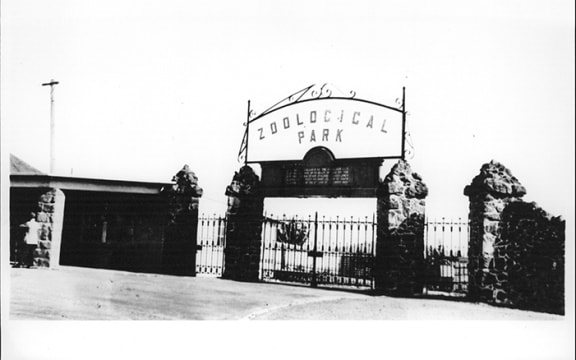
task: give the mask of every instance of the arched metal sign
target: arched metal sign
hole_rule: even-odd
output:
[[[344,196],[353,197],[375,197],[379,179],[379,167],[384,159],[404,159],[406,111],[403,92],[402,105],[398,108],[356,98],[355,93],[334,95],[333,90],[326,85],[319,87],[312,85],[297,92],[257,115],[249,109],[245,132],[239,154],[245,163],[259,163],[262,168],[262,187],[265,196],[272,197]]]
[[[249,108],[249,117],[240,153],[244,157],[245,163],[258,163],[270,161],[279,161],[302,160],[307,152],[314,147],[322,146],[328,148],[337,159],[394,158],[403,158],[404,146],[405,111],[403,105],[398,108],[356,98],[354,93],[344,96],[334,96],[331,89],[325,85],[321,87],[309,86],[286,98],[256,116]]]

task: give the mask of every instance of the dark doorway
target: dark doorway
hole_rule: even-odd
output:
[[[115,193],[80,191],[65,191],[66,203],[62,237],[61,260],[61,265],[68,265],[142,272],[160,272],[162,255],[165,218],[165,204],[158,195]]]
[[[23,239],[25,230],[24,228],[20,226],[29,220],[32,212],[38,212],[38,200],[40,195],[44,192],[43,189],[37,188],[11,188],[10,191],[10,262],[16,262],[18,257],[17,253],[18,249],[17,243]]]

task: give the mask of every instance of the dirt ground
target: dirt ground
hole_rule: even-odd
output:
[[[410,299],[368,295],[356,292],[266,283],[243,283],[211,277],[184,277],[69,267],[63,267],[57,270],[37,269],[10,269],[10,320],[26,319],[30,320],[53,319],[84,320],[231,320],[239,319],[252,320],[547,320],[562,319],[562,316],[502,308],[481,304],[430,299]]]

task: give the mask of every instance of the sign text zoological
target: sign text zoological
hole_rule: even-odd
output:
[[[324,146],[330,149],[337,158],[391,157],[401,155],[402,141],[402,113],[398,110],[373,103],[355,99],[327,98],[297,103],[277,109],[257,119],[250,124],[249,142],[250,150],[250,161],[288,160],[301,159],[308,150],[317,146]]]

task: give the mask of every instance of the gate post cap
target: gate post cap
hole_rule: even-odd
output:
[[[494,160],[491,161],[482,165],[480,172],[472,181],[472,183],[464,188],[464,195],[469,197],[480,194],[489,194],[496,197],[521,197],[525,195],[526,191],[525,187],[521,184],[517,178],[513,176],[510,170],[500,163]]]
[[[425,199],[428,194],[428,189],[421,176],[415,172],[413,172],[409,163],[405,160],[399,160],[381,182],[380,189],[384,194],[400,194],[404,193],[408,198]]]

